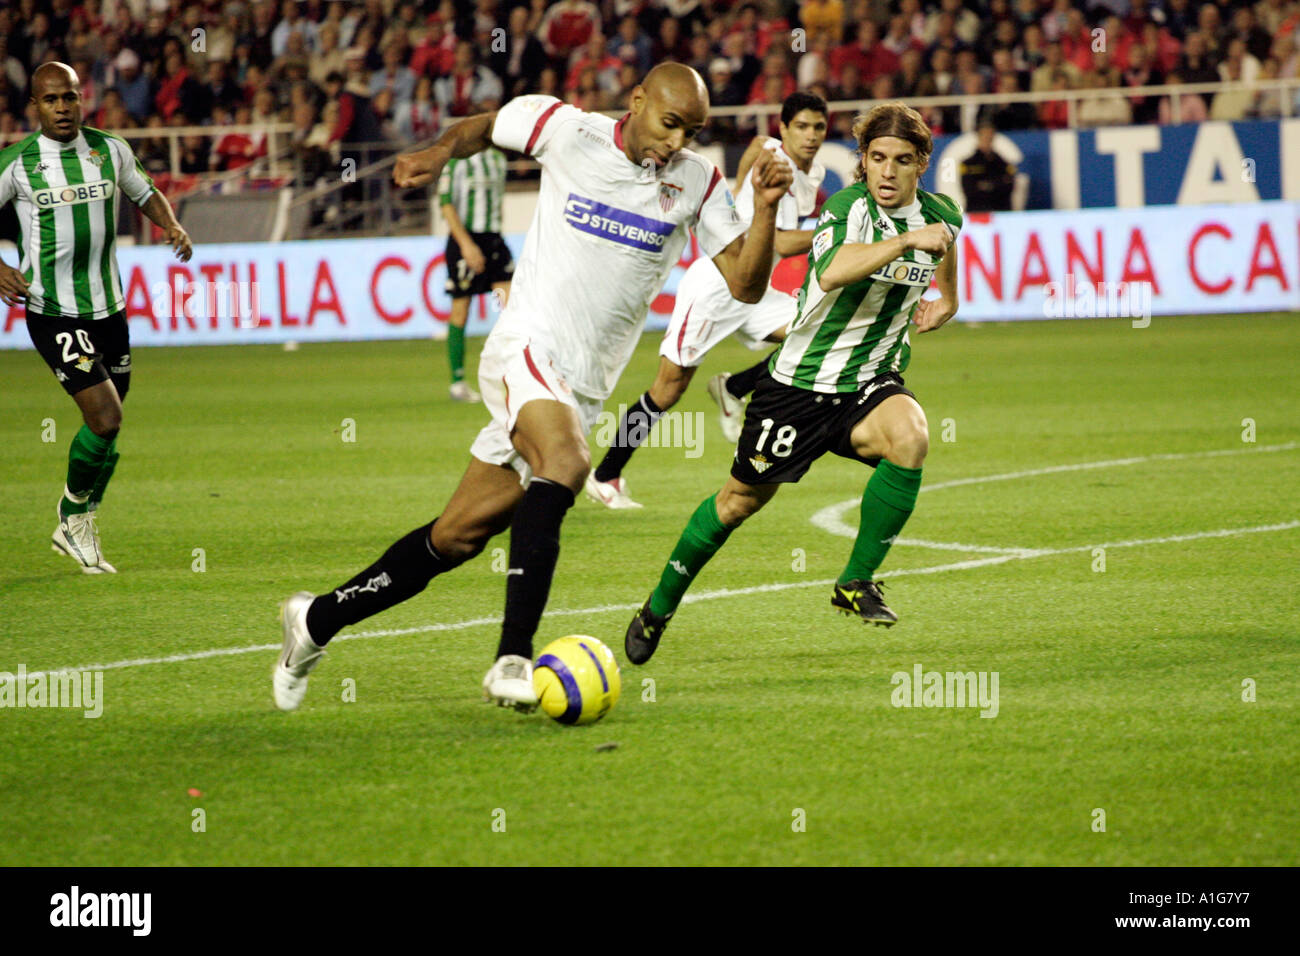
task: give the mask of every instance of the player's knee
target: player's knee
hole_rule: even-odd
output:
[[[762,508],[762,502],[754,496],[739,494],[728,494],[724,492],[718,494],[715,504],[720,522],[727,528],[733,528],[737,527]]]
[[[562,450],[558,450],[544,457],[540,468],[535,472],[539,476],[564,485],[577,493],[581,490],[592,467],[589,449],[584,442],[574,447],[567,447]]]
[[[85,416],[86,426],[98,437],[111,440],[115,438],[120,429],[122,421],[122,412],[120,407],[108,407],[110,408],[99,409]]]
[[[928,453],[929,443],[928,430],[920,423],[911,423],[907,426],[899,429],[890,436],[891,440],[889,452],[885,457],[892,463],[901,467],[912,468],[921,468]]]

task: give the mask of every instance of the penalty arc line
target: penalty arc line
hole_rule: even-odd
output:
[[[1021,560],[1092,551],[1096,548],[1115,549],[1300,529],[1300,519],[1286,522],[1242,528],[1216,530],[1161,537],[1048,549],[1026,550],[945,564],[883,572],[878,577],[882,579],[973,569]],[[65,667],[25,673],[28,678],[77,671],[97,671],[167,664],[278,650],[281,645],[277,643],[231,648],[219,648],[182,654]],[[451,631],[500,624],[500,617],[494,616],[461,621],[411,627],[340,634],[331,642]],[[682,603],[694,603],[764,593],[831,585],[835,578],[792,582],[779,582],[742,588],[720,589],[685,595]],[[639,604],[616,604],[574,609],[556,609],[545,612],[544,618],[635,611],[641,608]]]
[[[1078,471],[1127,466],[1159,461],[1172,461],[1246,454],[1257,454],[1288,451],[1300,449],[1300,441],[1242,449],[1220,449],[1197,452],[1177,453],[1161,453],[1143,456],[1052,466],[1020,471],[950,480],[921,487],[920,494],[956,487]],[[840,515],[849,508],[860,506],[861,497],[846,500],[819,510],[810,519],[812,524],[833,535],[852,538],[857,536],[857,527],[849,525]],[[1001,551],[1011,554],[1032,552],[1036,549],[1020,548],[989,548],[981,546],[929,542],[899,537],[897,544],[923,547],[976,552],[987,551]]]

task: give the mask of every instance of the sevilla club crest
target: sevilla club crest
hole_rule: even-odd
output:
[[[676,202],[678,197],[683,191],[682,187],[670,183],[662,182],[659,187],[659,203],[662,209],[665,213],[670,212]]]

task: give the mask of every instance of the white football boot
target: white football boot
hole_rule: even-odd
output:
[[[744,415],[744,401],[733,396],[725,387],[730,373],[721,373],[712,377],[707,384],[707,393],[719,407],[720,425],[725,439],[732,444],[737,443],[742,430]]]
[[[631,499],[627,493],[626,479],[620,477],[607,482],[597,481],[594,470],[587,475],[584,488],[587,495],[590,499],[611,509],[642,509],[643,505]]]
[[[307,629],[306,614],[315,595],[301,590],[285,600],[280,607],[280,615],[284,637],[281,652],[273,671],[273,693],[276,706],[282,711],[292,711],[298,707],[306,693],[309,673],[319,664],[326,650],[313,642]]]
[[[51,542],[52,550],[72,557],[86,574],[116,573],[116,569],[104,559],[100,545],[96,521],[93,513],[63,515],[61,509],[56,507],[59,523],[52,535]]]
[[[454,401],[465,403],[481,403],[481,396],[464,381],[451,384],[449,391],[450,398]]]
[[[486,674],[482,684],[484,701],[494,702],[500,707],[510,707],[525,713],[533,711],[538,706],[538,699],[533,687],[533,669],[531,660],[518,655],[504,655],[498,659]]]

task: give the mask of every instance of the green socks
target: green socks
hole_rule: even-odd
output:
[[[458,383],[464,379],[465,336],[465,329],[449,324],[447,342],[452,384]]]
[[[78,514],[87,512],[97,490],[101,498],[109,477],[104,477],[102,485],[98,482],[111,456],[112,464],[116,465],[115,438],[105,439],[94,434],[84,423],[71,443],[65,492],[60,508],[63,514]],[[110,465],[107,470],[110,477],[112,469]]]
[[[724,526],[718,517],[715,494],[704,500],[695,510],[675,547],[658,584],[650,599],[650,610],[657,615],[667,615],[674,612],[695,576],[724,544],[732,530]]]
[[[865,487],[862,499],[859,530],[848,564],[838,579],[841,584],[854,580],[870,580],[884,559],[895,537],[901,530],[913,511],[921,484],[922,468],[904,468],[882,459]]]
[[[112,443],[112,449],[106,457],[87,502],[90,511],[96,510],[101,502],[107,485],[113,474],[120,455],[115,449],[115,438]]]

